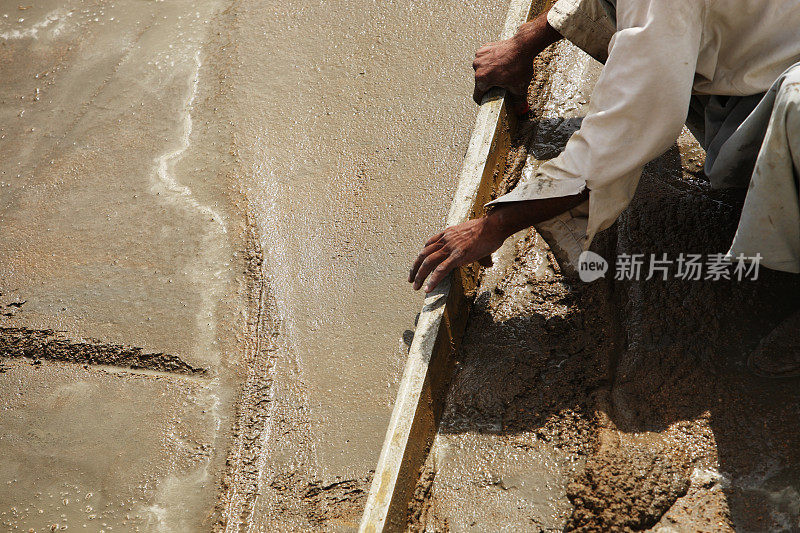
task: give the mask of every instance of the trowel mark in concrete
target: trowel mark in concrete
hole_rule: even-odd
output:
[[[5,357],[24,357],[36,361],[41,359],[84,364],[107,365],[188,375],[204,375],[208,372],[202,368],[194,367],[176,356],[162,353],[145,353],[141,348],[100,342],[96,340],[76,341],[68,339],[51,330],[37,330],[26,328],[0,327],[0,353]]]
[[[141,348],[101,343],[97,341],[74,341],[58,336],[54,331],[0,327],[0,353],[7,357],[22,357],[34,360],[34,364],[41,364],[42,359],[67,363],[90,364],[94,366],[107,365],[137,370],[142,369],[164,375],[194,375],[203,376],[208,373],[205,369],[193,367],[176,356],[160,353],[144,353]],[[171,475],[159,484],[153,504],[143,507],[144,516],[149,516],[155,524],[187,525],[174,515],[174,511],[166,508],[157,502],[172,502],[181,501],[180,495],[186,483],[186,478]],[[201,396],[207,401],[216,426],[219,431],[220,417],[216,414],[220,401],[215,391],[219,385],[217,378],[209,382],[205,380],[194,383],[198,391],[203,390]],[[191,484],[201,486],[210,480],[209,463],[205,462],[203,467],[190,474]],[[171,442],[181,443],[184,439],[171,428],[165,436]],[[211,453],[210,449],[202,448],[204,452]]]
[[[268,456],[268,443],[271,436],[276,408],[275,395],[276,367],[274,359],[279,349],[277,342],[280,331],[280,323],[268,280],[264,274],[263,255],[254,227],[251,222],[248,226],[248,259],[245,280],[247,286],[248,304],[244,310],[246,327],[245,364],[248,372],[243,388],[233,429],[234,442],[227,459],[228,468],[224,478],[218,506],[222,520],[214,526],[214,531],[238,532],[252,530],[251,518],[264,481]]]

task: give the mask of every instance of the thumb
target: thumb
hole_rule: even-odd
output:
[[[488,87],[484,84],[476,80],[475,86],[473,94],[473,99],[476,104],[481,105],[484,96],[488,90]]]

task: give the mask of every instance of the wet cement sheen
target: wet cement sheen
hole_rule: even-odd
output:
[[[236,380],[226,362],[241,352],[232,330],[241,305],[234,276],[238,217],[230,210],[214,132],[208,135],[205,102],[208,84],[201,83],[207,28],[222,2],[126,2],[53,0],[33,3],[5,2],[0,7],[0,246],[0,334],[40,335],[57,330],[66,355],[58,363],[46,354],[27,353],[25,359],[4,351],[0,367],[0,526],[3,530],[194,531],[207,526],[216,501],[216,481],[224,463]],[[177,375],[167,367],[134,371],[103,355],[113,353],[115,344],[160,353],[207,371],[201,376]],[[104,346],[82,362],[69,357],[71,347]]]
[[[314,468],[321,479],[362,477],[376,464],[404,362],[409,334],[422,300],[405,282],[409,265],[428,236],[442,227],[477,110],[471,102],[471,61],[476,48],[499,35],[508,4],[503,0],[484,2],[444,2],[368,1],[314,2],[303,0],[265,6],[254,2],[238,2],[236,101],[232,103],[241,135],[239,147],[248,194],[252,202],[285,334],[285,346],[298,366],[307,406]]]
[[[270,461],[278,472],[302,462],[309,476],[292,482],[306,496],[306,484],[327,487],[329,480],[358,479],[362,488],[376,464],[421,297],[405,284],[406,270],[426,238],[442,227],[477,110],[470,100],[473,50],[498,36],[508,6],[506,0],[425,3],[400,1],[176,2],[48,1],[31,5],[0,5],[0,58],[4,81],[0,97],[0,305],[15,312],[0,317],[0,326],[47,336],[50,329],[77,346],[84,338],[103,345],[124,345],[164,354],[206,371],[198,377],[46,360],[11,359],[0,374],[0,396],[3,412],[0,471],[8,483],[0,488],[0,518],[4,527],[90,527],[174,531],[211,529],[221,479],[242,479],[240,472],[224,472],[242,376],[250,366],[243,361],[244,345],[266,346],[243,326],[257,321],[248,305],[262,300],[244,280],[244,256],[257,257],[242,235],[252,230],[264,251],[264,272],[279,328],[280,365],[257,386],[269,388],[268,401],[245,407],[268,412],[266,427],[251,428],[265,445],[254,469]],[[302,455],[270,446],[280,424],[302,424]],[[270,476],[259,476],[259,509],[268,508]],[[271,409],[280,402],[294,410],[283,419]],[[290,523],[277,506],[276,527]],[[347,528],[357,520],[358,509],[347,516]],[[255,492],[232,497],[253,501]]]
[[[465,336],[443,420],[429,460],[429,467],[435,474],[425,497],[414,508],[412,530],[436,530],[446,527],[456,531],[563,531],[571,507],[567,497],[567,483],[583,468],[581,455],[569,452],[532,428],[512,429],[514,417],[537,416],[547,403],[525,402],[521,399],[539,394],[546,397],[557,385],[539,366],[547,367],[548,358],[559,360],[557,369],[568,356],[569,345],[552,328],[536,327],[536,320],[559,322],[575,312],[564,296],[566,292],[547,257],[547,246],[541,238],[526,230],[509,238],[493,256],[494,267],[485,270]],[[522,174],[532,173],[544,161],[557,155],[579,124],[602,66],[570,43],[562,40],[552,48],[552,58],[540,74],[548,81],[534,84],[531,97],[535,102],[535,128]],[[506,308],[496,302],[511,302]]]

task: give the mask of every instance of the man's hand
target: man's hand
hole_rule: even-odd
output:
[[[560,34],[547,23],[547,12],[523,25],[513,38],[487,44],[477,51],[473,66],[475,73],[475,86],[473,98],[477,104],[481,104],[482,99],[486,92],[493,87],[499,87],[505,89],[517,98],[525,98],[534,72],[533,63],[536,56],[549,45],[562,38]]]
[[[492,264],[488,256],[500,247],[508,235],[498,226],[496,217],[484,217],[465,222],[448,228],[427,241],[424,248],[417,258],[410,272],[408,281],[413,284],[414,290],[418,290],[430,273],[430,278],[425,286],[425,292],[430,292],[455,268],[480,260],[484,263]]]
[[[513,38],[508,40],[490,43],[477,50],[473,66],[475,73],[475,87],[472,99],[479,105],[485,93],[493,87],[502,87],[516,97],[524,96],[533,76],[533,59],[525,56],[522,49]]]
[[[418,290],[429,276],[425,291],[430,292],[455,268],[478,261],[485,266],[491,266],[490,254],[499,248],[506,238],[521,230],[554,217],[573,208],[589,199],[589,191],[585,190],[579,194],[563,197],[503,203],[495,207],[488,215],[450,227],[428,240],[409,273],[408,281],[413,284],[414,290]]]

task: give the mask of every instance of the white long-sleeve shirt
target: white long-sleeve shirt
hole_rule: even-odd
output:
[[[631,201],[644,165],[666,151],[679,135],[686,119],[692,94],[751,96],[766,91],[783,71],[800,60],[800,0],[617,0],[616,5],[616,31],[610,39],[606,64],[593,92],[588,113],[579,131],[574,134],[561,155],[540,166],[537,172],[495,203],[575,195],[587,187],[591,190],[588,233],[590,242],[595,233],[610,226]],[[558,0],[548,15],[549,23],[563,35],[600,59],[605,59],[599,45],[609,22],[600,20],[603,10],[598,0]]]

